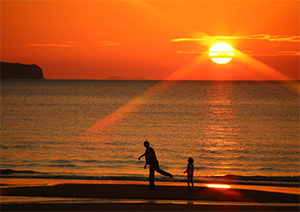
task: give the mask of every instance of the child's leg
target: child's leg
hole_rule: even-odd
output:
[[[191,180],[189,174],[187,178],[188,178],[188,187],[190,187],[190,184]]]
[[[191,178],[191,183],[192,187],[194,187],[193,178],[193,176],[189,177]]]

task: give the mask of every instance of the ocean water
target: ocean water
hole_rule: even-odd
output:
[[[222,82],[218,81],[190,82],[128,81],[63,81],[41,80],[1,80],[1,163],[2,177],[20,176],[31,177],[105,179],[134,179],[147,180],[148,170],[144,168],[144,158],[138,162],[138,157],[146,151],[142,143],[147,139],[155,150],[161,168],[173,174],[176,179],[183,179],[188,157],[194,157],[195,179],[210,176],[243,176],[250,179],[259,176],[275,179],[299,178],[299,82]],[[165,179],[157,174],[158,178]]]

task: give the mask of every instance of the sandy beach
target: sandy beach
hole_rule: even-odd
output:
[[[161,185],[158,183],[155,189],[149,189],[148,185],[119,183],[117,184],[93,184],[66,183],[62,184],[50,185],[43,186],[5,187],[1,187],[1,197],[9,197],[17,199],[22,197],[45,198],[44,201],[31,201],[7,202],[1,200],[1,211],[299,211],[299,194],[294,194],[244,189],[226,188],[210,188],[202,186],[197,186],[192,190],[187,190],[187,186],[169,185]],[[45,201],[46,199],[55,197],[60,201]],[[72,201],[65,200],[72,198]]]

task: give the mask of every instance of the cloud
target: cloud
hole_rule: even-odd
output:
[[[300,52],[298,51],[275,51],[271,52],[257,51],[252,51],[242,50],[241,52],[248,55],[253,56],[300,56]],[[205,52],[206,51],[189,50],[180,50],[175,53],[182,54],[200,54],[207,53],[207,51]]]
[[[62,44],[48,43],[49,44],[41,43],[32,43],[28,44],[28,46],[39,47],[76,47],[80,46],[76,43],[72,43],[68,42],[66,44]]]
[[[257,41],[278,42],[290,42],[295,43],[300,42],[300,36],[296,35],[275,35],[261,34],[258,34],[254,35],[232,36],[207,36],[196,38],[180,38],[172,39],[171,42],[197,42],[206,41],[225,40],[253,40]],[[252,52],[254,51],[242,51],[242,52],[252,56],[300,56],[300,52],[298,51],[274,51],[268,52],[258,51]],[[195,50],[180,50],[176,52],[179,54],[201,54],[205,53],[205,51]]]
[[[117,42],[111,41],[100,41],[97,43],[103,46],[113,46],[122,45],[122,44]]]
[[[257,35],[253,35],[233,36],[207,36],[200,38],[180,38],[172,39],[171,42],[178,42],[199,41],[218,40],[263,40],[273,42],[300,42],[300,36],[298,35],[277,35],[259,34],[255,34]]]
[[[300,56],[300,52],[298,51],[281,51],[265,52],[260,52],[246,51],[242,51],[242,52],[251,56]]]
[[[243,39],[258,40],[264,40],[274,42],[300,42],[300,36],[286,35],[275,35],[261,34],[257,34],[259,35],[254,35],[242,36],[241,35],[239,39]]]
[[[200,54],[205,53],[205,51],[191,50],[180,50],[175,53],[182,54]]]
[[[28,44],[28,46],[35,47],[81,47],[80,42],[76,41],[68,41],[64,43],[32,43]],[[109,46],[117,46],[122,45],[121,43],[113,41],[100,41],[92,44],[92,45]]]

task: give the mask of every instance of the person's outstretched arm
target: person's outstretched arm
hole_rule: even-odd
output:
[[[146,151],[145,153],[141,155],[138,159],[138,160],[142,159],[140,158],[146,155]]]

